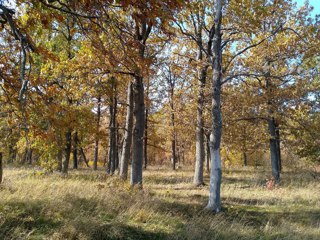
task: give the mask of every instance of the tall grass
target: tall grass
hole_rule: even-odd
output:
[[[180,169],[176,172],[163,168],[151,167],[144,174],[144,190],[131,189],[128,183],[120,181],[117,177],[106,176],[103,171],[93,172],[87,170],[71,171],[68,178],[62,178],[56,173],[47,175],[39,170],[27,169],[5,169],[4,182],[0,187],[0,239],[320,239],[320,185],[318,176],[307,171],[299,173],[289,172],[284,173],[282,183],[271,191],[265,187],[265,181],[268,176],[266,172],[249,168],[225,171],[222,186],[222,196],[224,211],[220,214],[215,215],[203,210],[207,201],[208,187],[197,188],[192,185],[192,169]]]

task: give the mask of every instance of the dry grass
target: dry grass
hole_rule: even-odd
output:
[[[144,174],[144,191],[131,189],[128,184],[120,181],[115,177],[107,177],[102,170],[94,173],[87,170],[71,171],[68,178],[62,179],[57,173],[47,175],[38,170],[24,169],[5,169],[4,183],[0,188],[0,239],[320,239],[320,185],[318,176],[309,172],[296,173],[290,172],[285,173],[281,184],[272,190],[266,189],[264,185],[268,174],[261,170],[247,169],[229,170],[224,172],[222,188],[222,195],[224,211],[216,215],[203,211],[207,199],[208,187],[197,188],[192,185],[192,171],[188,169],[180,169],[174,172],[164,168],[151,167]]]

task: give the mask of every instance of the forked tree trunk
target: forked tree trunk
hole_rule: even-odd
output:
[[[145,113],[144,94],[143,77],[137,75],[134,80],[133,89],[133,98],[134,106],[133,110],[134,124],[133,135],[132,156],[132,160],[131,181],[130,179],[131,185],[138,185],[142,186],[142,181],[143,159],[143,142],[145,122]]]
[[[94,156],[93,169],[96,170],[97,170],[98,161],[99,147],[99,131],[100,127],[101,109],[101,96],[99,96],[98,99],[97,113],[96,126],[96,131],[95,148]]]
[[[126,180],[128,175],[128,167],[130,159],[130,154],[132,141],[132,137],[133,117],[133,89],[132,82],[130,82],[128,87],[127,108],[126,122],[123,146],[120,162],[120,178],[124,180]]]
[[[72,136],[71,129],[68,129],[65,135],[65,141],[66,139],[65,146],[63,159],[62,166],[62,175],[66,176],[68,174],[68,170],[70,158],[71,150],[72,142],[71,144],[72,138]]]
[[[212,119],[213,123],[212,128],[212,133],[210,137],[210,147],[211,157],[212,165],[211,163],[210,181],[209,200],[206,208],[217,213],[220,212],[221,208],[220,192],[221,184],[222,173],[221,168],[221,162],[220,149],[222,130],[221,98],[221,87],[222,69],[221,64],[222,60],[221,51],[221,36],[222,4],[222,0],[216,0],[215,3],[215,20],[214,18],[215,30],[213,40],[213,62],[212,95]]]

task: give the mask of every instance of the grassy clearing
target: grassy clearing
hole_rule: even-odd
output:
[[[320,239],[320,186],[319,177],[308,172],[299,173],[287,172],[283,175],[283,180],[280,186],[273,190],[269,190],[264,187],[265,180],[269,173],[263,171],[251,169],[229,170],[224,172],[222,188],[222,196],[225,212],[215,215],[202,210],[206,204],[208,191],[207,187],[197,188],[190,183],[192,179],[192,169],[180,169],[175,172],[162,168],[152,167],[144,173],[144,187],[143,191],[131,189],[127,183],[121,182],[115,177],[108,177],[101,171],[94,173],[87,170],[71,171],[68,178],[63,179],[57,174],[46,175],[31,169],[5,169],[4,183],[0,188],[0,239],[291,239]]]

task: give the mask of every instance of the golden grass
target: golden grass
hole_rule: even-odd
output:
[[[56,173],[47,175],[39,170],[14,168],[4,170],[4,182],[0,187],[0,239],[320,239],[320,185],[318,176],[307,171],[299,173],[288,172],[284,173],[281,184],[273,190],[269,190],[264,187],[268,173],[250,168],[224,171],[222,189],[222,199],[224,210],[221,214],[215,215],[203,210],[207,202],[208,186],[197,188],[192,185],[192,170],[183,168],[176,171],[169,170],[165,168],[151,167],[144,173],[144,190],[131,189],[128,183],[120,181],[117,177],[106,176],[103,171],[94,172],[87,170],[71,171],[68,178],[62,178]]]

